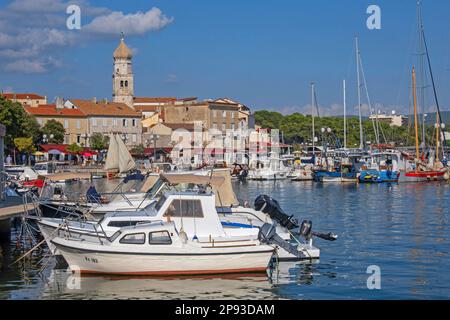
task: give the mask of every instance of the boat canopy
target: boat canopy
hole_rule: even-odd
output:
[[[47,175],[43,175],[44,178],[51,181],[71,180],[72,179],[81,179],[86,180],[91,179],[91,173],[87,172],[81,173],[73,173],[67,172],[65,173],[60,173]]]
[[[200,175],[190,174],[161,174],[161,178],[168,182],[170,185],[185,184],[210,185],[213,187],[220,187],[225,181],[225,177],[220,177],[212,176],[214,177]]]

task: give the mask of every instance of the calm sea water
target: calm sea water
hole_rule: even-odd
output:
[[[72,279],[63,264],[52,259],[42,259],[46,253],[45,247],[34,254],[31,260],[24,261],[12,266],[8,265],[23,253],[16,248],[15,240],[20,230],[20,224],[13,226],[11,242],[2,244],[4,258],[0,262],[0,299],[125,299],[129,298],[148,299],[355,299],[450,299],[450,231],[449,227],[450,211],[450,186],[446,184],[360,185],[324,185],[312,183],[262,182],[235,183],[235,191],[240,199],[252,202],[258,194],[268,194],[279,200],[285,211],[301,219],[311,219],[316,231],[333,232],[339,235],[339,240],[333,243],[319,240],[315,244],[321,248],[321,260],[317,263],[281,263],[279,269],[271,278],[265,275],[245,275],[221,277],[163,278],[82,277],[79,289],[71,289]],[[367,285],[367,267],[377,265],[381,272],[381,290],[368,290]]]

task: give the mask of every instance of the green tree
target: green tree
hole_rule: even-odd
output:
[[[24,137],[32,138],[34,144],[38,143],[42,135],[39,124],[38,123],[34,116],[29,115],[24,109],[21,104],[4,98],[0,96],[0,123],[6,126],[5,146],[10,147],[15,147],[14,139]]]
[[[28,155],[29,165],[31,164],[31,160],[30,155],[35,152],[36,152],[36,148],[31,137],[29,138],[23,137],[19,137],[21,138],[14,138],[14,143],[15,147],[19,150],[17,151],[25,153]]]
[[[56,144],[61,144],[64,142],[65,130],[62,124],[54,119],[50,119],[52,120],[47,121],[41,130],[43,132],[41,133],[46,135],[49,143]],[[53,135],[53,138],[50,137]]]
[[[143,155],[145,151],[145,147],[141,144],[142,145],[135,146],[131,149],[131,153],[135,155]]]
[[[109,136],[104,135],[100,133],[93,133],[89,140],[91,148],[98,151],[107,149],[109,144]]]
[[[74,154],[78,154],[82,152],[83,152],[84,148],[75,143],[73,143],[67,147],[67,151],[68,151]]]

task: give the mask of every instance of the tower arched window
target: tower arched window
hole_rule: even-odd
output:
[[[125,83],[125,87],[128,87],[128,81],[126,79]]]
[[[123,88],[124,86],[124,81],[122,81],[124,80],[120,81],[120,87]]]

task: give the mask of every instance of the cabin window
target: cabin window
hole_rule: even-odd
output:
[[[141,223],[145,223],[147,221],[131,221],[127,220],[129,221],[111,221],[108,223],[108,227],[115,227],[120,228],[130,226],[136,226],[136,225]]]
[[[159,232],[155,232],[149,233],[149,244],[154,245],[171,245],[172,243],[171,237],[167,231],[161,231]]]
[[[144,244],[145,242],[145,234],[143,233],[137,233],[135,234],[128,234],[122,237],[119,242],[122,244]]]
[[[168,216],[172,217],[195,218],[202,218],[204,217],[200,200],[182,200],[176,199],[171,202],[165,213],[163,217],[168,217]]]

